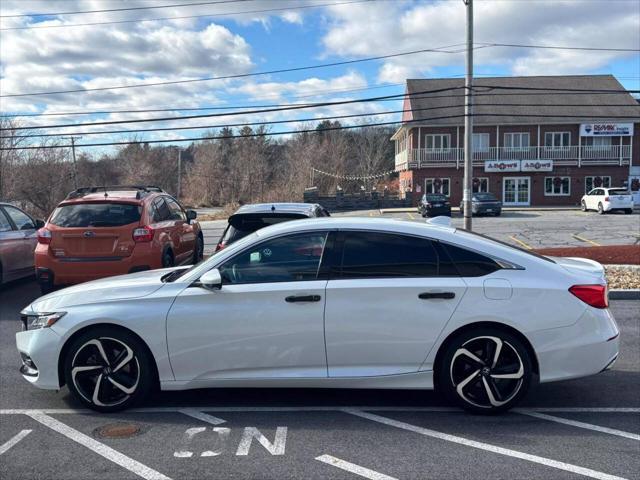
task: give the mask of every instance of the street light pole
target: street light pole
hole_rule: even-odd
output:
[[[178,163],[177,184],[177,190],[176,195],[177,199],[180,199],[181,195],[181,191],[182,171],[182,152],[180,148],[178,146],[178,158],[177,165]]]
[[[472,194],[473,163],[472,138],[473,129],[472,108],[473,61],[473,0],[463,0],[466,6],[466,39],[467,43],[466,64],[465,89],[465,111],[464,166],[463,197],[464,229],[472,231],[472,204],[471,200]]]

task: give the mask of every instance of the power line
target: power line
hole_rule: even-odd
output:
[[[43,13],[13,14],[15,15],[0,15],[0,18],[13,18],[24,17],[47,16],[72,15],[77,14],[105,13],[109,12],[132,11],[139,10],[160,9],[187,6],[196,6],[246,2],[255,0],[215,0],[217,1],[212,1],[189,3],[175,4],[155,6],[133,7],[106,9],[96,10],[74,11]]]
[[[94,147],[123,145],[144,144],[171,143],[194,142],[206,140],[215,140],[260,137],[279,136],[291,134],[312,133],[317,133],[317,129],[312,129],[290,130],[289,131],[232,135],[212,136],[193,138],[150,140],[91,143],[76,145],[76,147]],[[365,125],[351,125],[336,127],[327,127],[322,129],[322,131],[333,130],[345,130],[370,127],[381,126],[403,125],[412,123],[465,117],[465,114],[461,114],[402,121],[397,121],[370,123]],[[541,115],[519,114],[504,114],[489,113],[485,114],[471,114],[475,117],[498,116],[538,118],[574,118],[574,115]],[[41,146],[15,147],[0,147],[0,151],[23,150],[52,149],[55,148],[68,148],[72,145],[43,145]],[[589,116],[589,118],[618,119],[628,119],[628,116]]]
[[[76,89],[42,92],[36,92],[16,94],[8,94],[0,95],[0,97],[18,97],[48,95],[72,93],[84,93],[96,91],[115,90],[134,88],[159,86],[192,83],[216,80],[224,80],[276,74],[339,66],[398,57],[423,53],[460,53],[457,51],[449,51],[444,49],[462,45],[460,44],[454,44],[445,46],[397,53],[359,59],[296,67],[258,72],[220,76],[168,81],[104,87],[98,87],[86,89]]]
[[[36,134],[20,135],[14,137],[19,138],[64,137],[70,135],[106,135],[149,132],[194,130],[250,126],[313,122],[318,121],[396,114],[400,113],[439,110],[453,108],[449,105],[441,106],[385,111],[317,117],[294,119],[251,122],[244,122],[229,124],[174,127],[161,127],[142,129],[112,130],[102,131],[83,131],[62,133]],[[571,107],[585,108],[592,107],[626,107],[636,108],[640,113],[640,105],[590,104],[555,104],[553,105],[544,105],[545,108],[550,107],[562,108]],[[491,104],[476,104],[476,108],[493,107],[537,107],[541,104],[523,103],[493,103]],[[592,118],[631,118],[628,116],[588,116]],[[13,137],[14,136],[0,136],[0,139]],[[532,117],[538,117],[534,114],[528,114]],[[557,116],[549,114],[550,118]],[[574,118],[575,115],[568,115]]]
[[[292,106],[230,112],[181,116],[159,117],[129,120],[114,120],[82,123],[83,126],[106,125],[171,121],[230,116],[267,113],[292,110],[296,110],[368,102],[394,100],[410,97],[417,99],[423,98],[432,99],[443,98],[452,96],[439,96],[430,94],[464,89],[464,86],[458,86],[417,92],[364,98],[360,99],[302,104],[296,104]],[[485,85],[473,89],[480,88],[491,90],[495,89],[502,90],[518,90],[533,91],[527,95],[550,95],[557,94],[570,95],[592,94],[596,93],[601,94],[640,93],[640,90],[580,89],[570,89],[535,87],[509,87]],[[25,126],[0,129],[0,130],[28,130],[57,128],[78,127],[76,123],[68,124],[62,124],[31,126]],[[513,95],[522,95],[518,94],[501,93],[500,96]],[[474,96],[490,95],[494,94],[480,93]],[[465,94],[458,94],[453,97],[461,97]],[[538,94],[535,91],[543,91]]]
[[[328,6],[361,3],[365,3],[379,0],[352,0],[348,1],[319,4],[304,5],[276,8],[235,12],[230,12],[181,16],[164,17],[147,19],[138,19],[113,21],[78,23],[74,24],[43,25],[0,28],[0,31],[7,30],[23,30],[38,29],[61,28],[66,28],[82,26],[93,26],[113,24],[138,23],[145,22],[151,22],[169,20],[187,19],[211,17],[229,16],[249,14],[267,13],[271,12],[289,10],[297,10],[324,7]]]
[[[545,49],[568,50],[593,51],[602,51],[625,52],[640,52],[640,49],[622,48],[589,47],[558,46],[548,45],[515,44],[497,43],[476,42],[476,45],[479,44],[490,47],[503,47],[524,48]]]

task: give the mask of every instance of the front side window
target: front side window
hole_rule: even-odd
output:
[[[562,149],[570,147],[570,132],[546,132],[545,135],[545,147],[548,149]]]
[[[165,200],[170,211],[170,218],[173,220],[181,220],[186,221],[186,215],[178,203],[173,199],[169,197],[166,197]]]
[[[605,188],[609,188],[611,185],[611,176],[602,176],[598,177],[594,176],[585,176],[585,193],[588,193],[595,188],[601,187]]]
[[[449,197],[450,193],[450,178],[426,178],[425,181],[425,194],[442,194]]]
[[[473,152],[489,152],[489,133],[473,133]]]
[[[23,230],[36,229],[32,219],[26,214],[20,210],[14,207],[9,206],[5,206],[5,210],[12,220],[18,230]]]
[[[450,147],[450,134],[429,134],[425,136],[425,145],[428,150],[448,150]]]
[[[504,147],[512,149],[521,149],[529,147],[530,143],[530,137],[528,132],[512,132],[504,134]]]
[[[340,277],[344,279],[365,278],[429,277],[438,276],[438,255],[432,242],[427,239],[387,233],[369,232],[346,232],[345,236]]]
[[[545,196],[566,196],[570,195],[570,177],[545,177]]]
[[[327,237],[327,232],[311,232],[292,235],[271,239],[251,247],[223,263],[219,268],[224,284],[230,284],[288,282],[316,280]]]
[[[481,177],[479,178],[477,177],[473,179],[472,185],[473,193],[484,193],[489,192],[489,181],[488,177]]]

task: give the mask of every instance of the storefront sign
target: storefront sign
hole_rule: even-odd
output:
[[[553,160],[523,160],[521,163],[521,171],[544,172],[553,171]]]
[[[500,160],[493,160],[489,161],[485,161],[484,172],[516,172],[520,171],[520,160],[508,160],[504,161]]]
[[[633,123],[592,123],[590,124],[580,124],[580,136],[633,136]]]

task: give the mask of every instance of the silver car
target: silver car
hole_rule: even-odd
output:
[[[0,203],[0,285],[6,282],[34,274],[34,252],[37,242],[37,229],[45,225],[41,220],[36,220],[15,206],[5,203]]]

